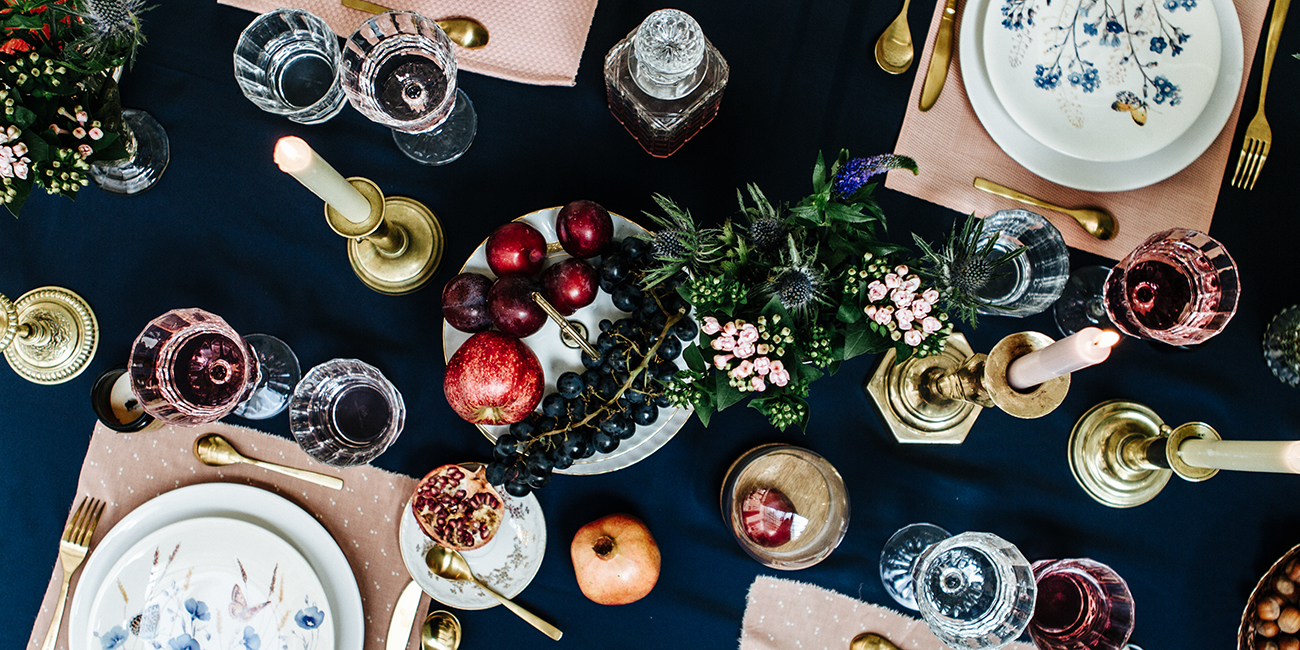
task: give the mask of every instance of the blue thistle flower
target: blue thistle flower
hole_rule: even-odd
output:
[[[914,160],[909,157],[895,154],[881,154],[868,158],[858,158],[850,160],[841,167],[836,174],[832,189],[834,194],[841,197],[847,197],[851,196],[861,189],[872,176],[894,169],[908,169],[917,174],[917,166]]]

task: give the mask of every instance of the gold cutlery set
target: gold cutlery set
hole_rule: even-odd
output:
[[[90,497],[85,497],[65,527],[60,543],[59,552],[59,562],[63,569],[63,578],[48,632],[41,646],[41,650],[53,650],[58,636],[69,591],[70,579],[85,559],[89,551],[90,543],[105,506],[104,502]]]

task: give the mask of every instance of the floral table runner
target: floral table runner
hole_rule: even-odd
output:
[[[312,461],[291,441],[246,428],[217,423],[196,428],[168,426],[147,433],[117,434],[97,422],[77,485],[76,502],[89,495],[108,503],[93,536],[90,553],[119,520],[145,502],[167,491],[197,483],[220,482],[247,484],[274,492],[310,512],[330,533],[347,558],[359,586],[365,618],[365,650],[384,650],[393,607],[403,587],[411,580],[400,555],[398,531],[401,514],[417,480],[368,466],[343,469],[332,468]],[[208,468],[190,453],[195,437],[206,432],[217,432],[228,438],[240,452],[256,458],[339,476],[346,482],[342,491],[329,489],[247,465]],[[29,650],[38,649],[47,632],[62,577],[62,568],[56,564],[28,643]],[[56,648],[66,650],[69,619],[65,612]],[[69,607],[81,574],[80,569],[72,578],[68,602]],[[413,650],[419,646],[419,635],[414,626],[407,647]],[[426,611],[430,601],[425,594],[417,611]],[[57,559],[57,547],[50,548],[51,555]]]

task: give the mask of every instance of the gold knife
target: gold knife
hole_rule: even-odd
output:
[[[423,592],[417,583],[412,581],[406,585],[394,606],[386,643],[386,650],[406,650],[417,616],[417,609]]]
[[[919,105],[920,111],[927,111],[936,103],[945,83],[952,52],[952,46],[956,9],[956,0],[947,0],[944,9],[922,91]]]

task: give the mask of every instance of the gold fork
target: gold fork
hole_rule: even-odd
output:
[[[83,561],[88,552],[89,544],[104,508],[104,502],[90,497],[85,497],[72,517],[67,524],[60,542],[59,557],[64,573],[60,594],[57,600],[52,621],[42,646],[42,650],[53,650],[58,634],[68,593],[70,578]]]
[[[1240,189],[1253,189],[1259,173],[1267,157],[1271,144],[1271,129],[1267,121],[1264,108],[1271,69],[1281,33],[1289,6],[1291,0],[1275,0],[1268,33],[1261,81],[1260,96],[1257,112],[1249,125],[1243,140],[1241,152],[1231,184]]]

